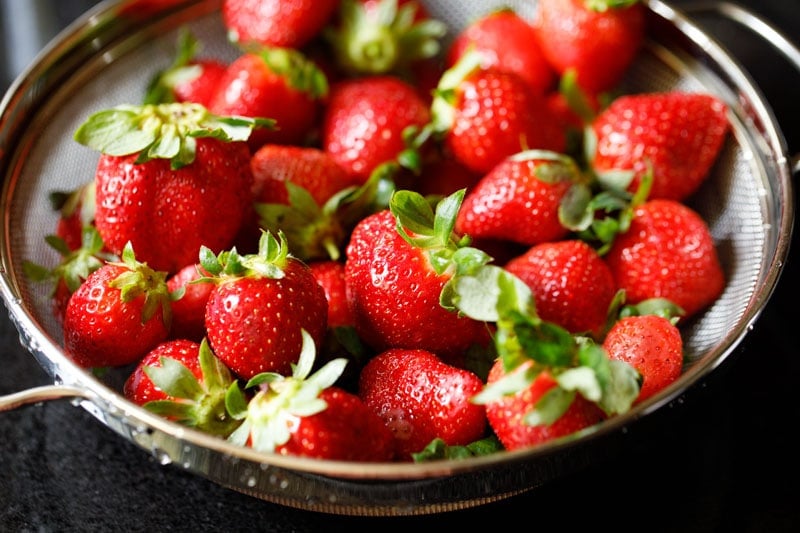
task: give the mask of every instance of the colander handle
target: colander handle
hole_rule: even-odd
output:
[[[90,399],[90,393],[85,389],[73,386],[61,385],[46,385],[25,390],[0,397],[0,412],[12,410],[25,405],[33,404],[51,400],[66,399]]]
[[[795,69],[800,73],[800,48],[779,29],[774,25],[757,14],[742,6],[731,2],[692,2],[682,5],[681,10],[688,14],[714,14],[733,21],[752,31],[753,34],[761,37],[792,64]],[[791,167],[793,174],[797,175],[800,171],[800,154],[795,154],[792,158]]]

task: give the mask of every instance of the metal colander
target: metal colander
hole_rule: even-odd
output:
[[[408,515],[453,510],[498,500],[533,488],[590,462],[602,440],[673,400],[726,359],[737,348],[770,297],[787,256],[793,219],[792,170],[781,132],[757,87],[724,49],[681,14],[659,0],[649,1],[648,41],[623,83],[624,92],[679,90],[712,92],[729,104],[732,132],[708,180],[689,202],[707,221],[719,252],[728,282],[722,295],[705,313],[682,325],[686,354],[685,371],[677,382],[628,413],[573,436],[529,449],[466,460],[416,464],[359,464],[272,455],[230,445],[225,441],[167,421],[127,401],[119,392],[126,375],[109,372],[102,380],[75,366],[62,352],[60,324],[54,318],[47,286],[30,282],[22,273],[23,260],[53,266],[59,259],[43,240],[54,228],[58,217],[46,199],[53,190],[71,190],[93,178],[98,154],[72,140],[72,134],[91,113],[125,103],[139,103],[152,73],[171,64],[180,27],[188,26],[204,44],[203,55],[232,61],[239,52],[229,44],[218,12],[220,1],[176,0],[152,14],[136,17],[136,0],[101,3],[55,39],[9,89],[0,107],[1,240],[3,298],[23,344],[52,377],[55,384],[0,398],[0,411],[30,402],[69,397],[114,431],[157,456],[163,463],[173,463],[222,485],[273,502],[304,509],[351,515]],[[501,3],[531,16],[533,1],[485,1],[437,0],[424,3],[430,14],[457,29]]]

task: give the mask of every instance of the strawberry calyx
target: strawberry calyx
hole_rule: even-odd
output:
[[[584,4],[588,10],[599,12],[604,12],[610,9],[621,9],[629,7],[640,2],[640,0],[584,0]]]
[[[442,438],[436,438],[429,443],[423,450],[411,454],[412,459],[417,463],[436,460],[459,460],[468,458],[493,454],[504,450],[502,445],[495,435],[491,435],[482,439],[463,445],[448,445]]]
[[[240,420],[242,424],[227,438],[233,443],[244,446],[248,444],[257,451],[272,452],[289,441],[301,418],[310,416],[320,412],[327,408],[327,403],[319,397],[321,392],[335,383],[343,373],[347,360],[343,358],[332,359],[311,375],[316,355],[314,342],[307,330],[301,330],[303,342],[299,360],[292,365],[292,376],[285,376],[272,372],[259,373],[247,382],[245,389],[257,388],[255,394],[248,401],[237,382],[231,385],[226,396],[226,408],[233,418]]]
[[[145,300],[142,310],[142,323],[146,322],[154,316],[156,310],[160,307],[162,311],[162,319],[168,327],[171,322],[171,296],[166,281],[167,273],[162,271],[155,271],[146,264],[136,260],[132,245],[129,241],[123,249],[120,261],[111,262],[111,264],[123,267],[127,270],[109,282],[110,286],[120,291],[120,299],[124,302],[129,302],[143,295]]]
[[[221,437],[227,437],[242,423],[227,412],[225,401],[229,389],[235,382],[230,370],[215,356],[206,339],[202,339],[198,355],[202,376],[200,380],[180,361],[167,357],[160,357],[160,366],[145,366],[144,371],[153,383],[172,399],[166,400],[156,400],[145,403],[143,407],[154,413],[173,419],[178,422]]]
[[[420,8],[416,2],[410,2],[398,7],[398,0],[380,0],[372,10],[368,10],[365,4],[358,0],[343,0],[340,7],[339,24],[326,27],[323,34],[334,51],[336,61],[341,68],[352,74],[369,74],[400,73],[415,61],[435,57],[441,49],[440,40],[447,33],[447,27],[443,22],[425,17],[420,19],[417,15]]]
[[[289,86],[315,100],[323,99],[328,95],[329,85],[325,73],[311,60],[299,50],[290,48],[260,46],[250,50],[262,58],[272,72],[285,78]]]
[[[213,282],[250,277],[262,277],[274,279],[282,279],[285,275],[285,269],[291,256],[285,234],[279,230],[277,238],[272,232],[262,230],[258,249],[256,253],[240,255],[235,248],[223,251],[217,254],[205,246],[201,247],[199,258],[200,267],[204,272],[199,279],[192,281],[192,283]]]
[[[199,104],[187,102],[137,105],[122,105],[92,114],[74,133],[74,138],[77,142],[110,156],[123,156],[139,153],[136,163],[143,163],[153,159],[169,159],[174,170],[192,163],[195,159],[197,138],[212,138],[225,142],[246,141],[254,128],[261,127],[273,128],[275,121],[268,118],[222,117],[211,114],[205,107]]]
[[[151,80],[145,92],[143,103],[148,104],[153,104],[175,102],[173,88],[181,83],[187,82],[197,78],[202,73],[202,67],[191,63],[199,51],[200,43],[188,29],[182,27],[179,33],[175,58],[169,67],[156,73]]]
[[[466,78],[481,67],[483,60],[482,54],[473,47],[469,47],[465,52],[452,66],[443,73],[433,93],[433,99],[431,103],[431,129],[438,134],[443,134],[451,130],[454,123],[456,110],[455,106],[457,89]]]

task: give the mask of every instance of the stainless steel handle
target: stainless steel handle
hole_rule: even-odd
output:
[[[0,412],[12,410],[25,405],[40,403],[46,401],[62,399],[88,399],[90,394],[86,389],[64,385],[46,385],[25,390],[0,397]]]

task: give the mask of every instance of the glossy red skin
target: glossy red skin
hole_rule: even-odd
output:
[[[217,87],[224,75],[227,69],[227,64],[220,61],[209,59],[192,61],[192,64],[201,67],[200,75],[190,80],[184,81],[173,86],[173,93],[177,102],[191,102],[198,103],[209,108],[212,99],[217,90]]]
[[[285,375],[291,375],[291,364],[297,362],[302,346],[301,328],[310,334],[318,350],[326,333],[327,301],[324,291],[313,276],[308,266],[298,260],[290,258],[284,270],[284,277],[277,279],[262,277],[247,277],[221,281],[209,296],[206,309],[205,321],[208,340],[217,357],[241,378],[248,379],[262,372],[275,372]]]
[[[566,147],[566,136],[558,121],[547,106],[544,96],[534,92],[520,75],[495,68],[478,69],[461,82],[456,90],[454,121],[444,138],[445,145],[454,158],[469,169],[482,174],[490,171],[507,157],[527,149],[539,149],[563,152]]]
[[[202,277],[198,270],[198,265],[192,264],[181,269],[167,280],[168,289],[172,293],[182,287],[186,288],[183,295],[180,299],[172,301],[172,324],[170,332],[170,339],[188,339],[200,342],[205,335],[205,310],[209,296],[214,289],[214,282],[190,283]]]
[[[309,93],[291,86],[286,76],[274,72],[260,55],[253,53],[244,53],[230,63],[225,73],[219,81],[216,92],[209,104],[208,108],[212,113],[222,116],[239,116],[274,119],[276,123],[273,129],[261,127],[254,130],[247,141],[253,153],[266,143],[292,144],[304,144],[315,126],[319,111],[319,101],[312,97]]]
[[[643,315],[622,318],[613,325],[603,342],[603,347],[611,359],[623,361],[629,364],[639,371],[643,378],[642,386],[635,403],[639,403],[654,395],[675,381],[681,374],[683,362],[683,345],[680,330],[666,318],[654,315]]]
[[[616,291],[615,281],[608,266],[593,248],[583,241],[570,239],[556,242],[542,243],[531,248],[523,254],[509,261],[504,268],[526,282],[535,297],[537,315],[544,320],[554,322],[573,333],[599,333],[605,324],[611,302]]]
[[[288,442],[276,448],[276,453],[287,455],[296,455],[323,459],[365,462],[388,462],[393,460],[393,436],[380,417],[370,410],[358,396],[337,387],[328,387],[321,392],[320,397],[328,404],[326,409],[314,415],[300,418],[297,426]]]
[[[474,20],[456,36],[447,53],[446,64],[450,66],[454,65],[470,46],[483,55],[485,67],[491,66],[517,73],[525,79],[536,93],[543,94],[554,88],[556,77],[555,70],[545,58],[538,44],[537,34],[532,24],[512,10],[505,9],[491,12]]]
[[[335,12],[339,4],[339,0],[224,0],[222,7],[223,22],[228,30],[234,32],[233,41],[245,44],[253,42],[268,46],[291,48],[301,48],[317,35]]]
[[[333,195],[348,187],[357,184],[333,158],[329,153],[314,147],[267,144],[253,154],[251,165],[254,177],[254,202],[288,204],[288,193],[284,182],[289,181],[306,189],[320,206],[324,205]]]
[[[393,348],[423,348],[443,357],[462,354],[470,345],[485,341],[485,324],[447,310],[440,305],[439,298],[443,286],[450,278],[449,274],[437,275],[424,252],[406,242],[397,232],[395,218],[389,210],[384,210],[364,218],[354,229],[346,251],[345,274],[348,302],[355,321],[355,329],[363,341],[377,351]]]
[[[139,405],[143,405],[148,402],[159,400],[174,400],[168,395],[155,385],[145,372],[145,368],[150,366],[161,367],[161,357],[171,358],[181,363],[194,374],[198,381],[202,382],[202,372],[199,361],[199,355],[200,345],[196,342],[185,339],[175,339],[166,341],[156,346],[141,359],[124,383],[123,392],[127,399]]]
[[[441,438],[449,445],[465,445],[483,437],[487,426],[485,407],[471,402],[471,398],[483,389],[483,381],[472,372],[446,364],[430,351],[416,349],[390,349],[370,359],[360,374],[359,395],[370,408],[379,415],[393,434],[397,460],[410,462],[412,453],[420,452],[435,438]]]
[[[683,308],[685,312],[683,319],[691,317],[715,301],[721,293],[725,284],[725,277],[713,239],[705,222],[697,212],[677,201],[661,199],[648,201],[635,209],[629,230],[618,236],[605,258],[611,270],[618,288],[626,290],[626,302],[634,304],[646,299],[658,297],[668,299]]]
[[[347,300],[346,286],[343,262],[330,260],[308,263],[315,278],[324,290],[328,301],[328,315],[327,323],[329,328],[344,326],[352,326],[354,322],[353,314],[350,310]]]
[[[459,211],[456,222],[456,232],[478,239],[499,239],[530,246],[544,242],[559,240],[569,232],[559,221],[558,210],[560,202],[572,184],[571,180],[565,179],[550,183],[539,179],[536,174],[536,168],[542,161],[506,159],[484,176],[466,195]]]
[[[169,328],[164,321],[161,306],[150,319],[142,324],[143,295],[128,302],[121,301],[121,290],[109,286],[110,282],[129,270],[125,267],[112,264],[107,264],[92,273],[70,297],[64,316],[64,348],[69,357],[79,365],[85,368],[116,367],[136,362],[159,343],[167,339]]]
[[[405,147],[402,133],[405,128],[413,125],[421,127],[430,122],[430,113],[428,105],[413,85],[392,76],[369,76],[361,78],[345,80],[333,85],[322,119],[322,146],[347,173],[362,183],[368,179],[371,173],[379,164],[395,159]]]
[[[134,163],[138,155],[118,156],[101,155],[96,172],[96,213],[95,224],[107,248],[119,256],[127,242],[131,241],[138,260],[157,270],[172,273],[187,265],[197,263],[201,244],[217,252],[229,247],[240,228],[245,210],[251,205],[252,174],[250,168],[250,155],[246,144],[242,142],[226,143],[208,138],[197,139],[197,154],[194,163],[173,171],[168,160],[154,159],[142,164]]]
[[[591,164],[596,171],[620,169],[636,171],[636,177],[627,189],[633,192],[637,189],[649,161],[653,166],[653,182],[648,199],[665,198],[683,201],[696,191],[706,179],[721,150],[729,129],[726,104],[709,94],[673,92],[627,95],[617,99],[595,119],[592,128],[597,139],[596,148]]]
[[[560,75],[570,68],[577,69],[578,83],[587,92],[595,94],[615,88],[619,83],[640,49],[645,29],[645,5],[641,2],[625,8],[610,8],[602,12],[590,10],[585,5],[584,0],[539,0],[533,18],[542,54]]]
[[[549,390],[557,384],[550,374],[542,372],[529,387],[510,396],[486,404],[486,413],[489,424],[507,451],[539,445],[551,440],[569,435],[598,423],[604,419],[603,413],[597,406],[586,400],[578,394],[572,404],[560,418],[550,425],[528,425],[523,422],[524,416],[534,407],[536,402]],[[505,375],[502,366],[502,362],[498,359],[489,372],[487,383],[493,383]]]

